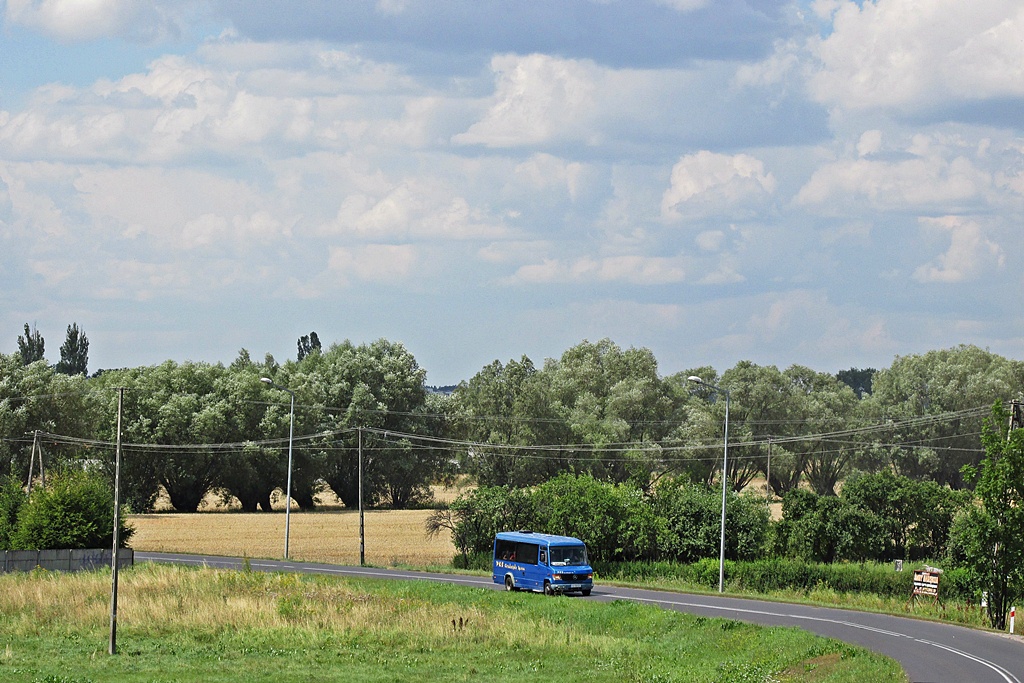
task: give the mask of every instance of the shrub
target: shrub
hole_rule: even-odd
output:
[[[586,543],[591,559],[601,561],[633,559],[625,557],[627,535],[626,514],[622,496],[614,485],[598,481],[590,475],[575,476],[570,474],[562,474],[540,485],[533,494],[537,514],[537,531],[577,537]]]
[[[811,562],[863,561],[877,559],[880,548],[885,548],[885,537],[879,520],[875,514],[843,499],[827,496],[818,496],[807,491],[795,490],[786,494],[783,501],[783,520],[778,524],[775,553]]]
[[[721,493],[706,486],[680,481],[672,481],[659,484],[655,499],[655,510],[664,521],[665,528],[660,546],[660,558],[689,563],[704,558],[718,558],[720,551],[721,529]],[[766,549],[770,523],[770,515],[761,498],[729,494],[726,506],[726,558],[734,560],[749,560],[762,557]]]
[[[12,548],[10,541],[16,529],[18,515],[26,500],[26,496],[19,480],[12,475],[0,479],[0,550],[7,550]]]
[[[428,518],[426,525],[427,533],[432,535],[446,530],[451,532],[453,543],[463,558],[459,561],[465,564],[469,562],[469,555],[476,553],[490,553],[494,536],[498,532],[532,527],[535,523],[536,513],[533,500],[527,491],[503,486],[494,486],[479,488],[462,494],[446,509],[439,509]]]
[[[969,502],[971,494],[961,491],[954,491],[933,481],[918,481],[886,471],[875,474],[864,474],[851,477],[844,485],[841,498],[876,515],[884,536],[884,550],[875,554],[881,560],[904,559],[921,559],[927,557],[939,557],[944,553],[951,525],[957,512]]]
[[[35,488],[26,504],[20,510],[15,531],[11,538],[11,547],[24,550],[102,548],[111,546],[113,538],[113,493],[103,478],[98,475],[80,471],[69,470],[52,477],[45,488]],[[126,525],[121,519],[120,544],[125,547],[134,530]]]

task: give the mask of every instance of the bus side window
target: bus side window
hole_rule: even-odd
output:
[[[540,564],[546,565],[547,563],[547,554],[545,549],[541,549],[540,552]]]

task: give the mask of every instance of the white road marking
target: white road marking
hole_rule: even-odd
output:
[[[638,602],[739,613],[787,618],[797,620],[824,622],[872,632],[896,638],[905,638],[926,645],[941,649],[983,665],[998,673],[1006,683],[1021,683],[1020,679],[996,663],[966,652],[938,643],[917,638],[911,635],[847,621],[828,618],[734,607],[720,606],[701,603],[634,597],[609,593],[602,593],[607,597]]]

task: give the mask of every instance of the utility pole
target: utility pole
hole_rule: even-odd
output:
[[[1011,402],[1010,409],[1009,432],[1024,427],[1024,411],[1022,411],[1022,405],[1020,399],[1013,399]]]
[[[358,496],[359,518],[359,565],[364,567],[365,561],[364,514],[363,505],[363,461],[362,438],[362,428],[357,428],[358,438]]]
[[[773,436],[769,435],[767,439],[768,445],[768,457],[766,475],[766,504],[770,510],[771,498],[770,473],[770,466],[772,451]]]
[[[118,554],[119,547],[120,501],[121,435],[124,388],[118,388],[118,405],[115,462],[114,497],[113,536],[112,561],[112,579],[110,625],[109,654],[112,655],[116,654],[116,633],[119,561]]]
[[[43,458],[41,445],[39,439],[40,434],[39,430],[35,430],[34,435],[33,444],[30,457],[30,464],[27,485],[27,494],[31,493],[32,486],[34,475],[34,464],[38,451],[39,467],[41,484],[45,489],[45,473],[43,465]]]

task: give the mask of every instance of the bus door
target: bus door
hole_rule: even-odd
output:
[[[523,587],[529,589],[543,589],[544,574],[547,568],[538,564],[540,545],[532,543],[518,542],[516,545],[516,561],[524,566],[523,581]]]

